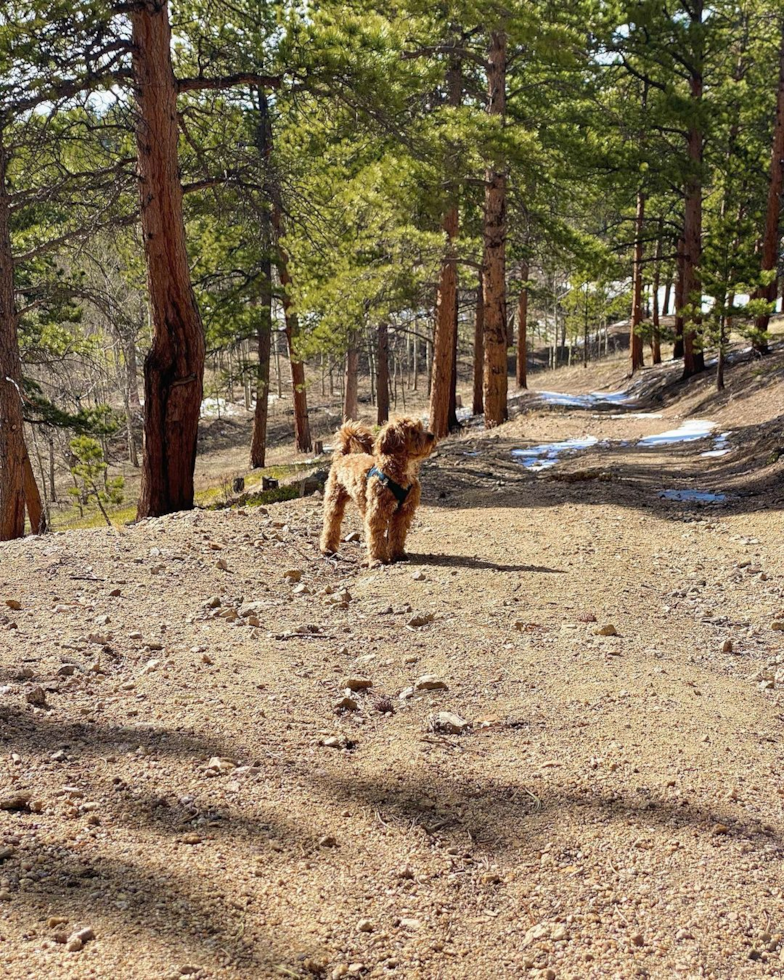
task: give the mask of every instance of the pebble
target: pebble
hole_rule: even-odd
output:
[[[429,716],[427,724],[427,729],[433,732],[445,734],[460,734],[471,727],[471,723],[467,722],[458,715],[451,712],[441,712]]]
[[[335,711],[357,711],[359,706],[357,700],[348,695],[346,695],[335,704]]]
[[[418,678],[414,686],[417,691],[426,690],[448,690],[448,686],[445,682],[434,675],[430,674],[426,674]]]
[[[22,609],[22,605],[20,601],[16,599],[13,598],[5,600],[5,604],[12,610],[17,611]]]
[[[39,685],[37,685],[26,693],[26,702],[34,706],[41,707],[48,707],[45,690]]]
[[[0,847],[0,863],[10,858],[15,852],[14,848],[10,846]]]
[[[423,614],[416,614],[409,619],[406,625],[410,628],[419,628],[433,622],[434,618],[434,613],[425,613]]]
[[[75,672],[76,668],[74,664],[67,663],[61,665],[56,672],[58,676],[63,677],[72,676]]]
[[[784,631],[784,621],[774,621],[771,625],[771,629],[775,631]]]
[[[723,642],[722,649],[722,653],[733,653],[733,642],[731,639],[727,639]]]
[[[608,624],[598,628],[594,631],[595,635],[604,636],[618,636],[619,634],[617,629],[613,624]]]
[[[350,543],[357,542],[361,541],[361,534],[357,531],[352,531],[347,534],[343,539],[345,543]]]
[[[426,575],[422,570],[417,570],[411,576],[414,581],[422,581],[426,580]]]
[[[290,569],[284,572],[283,578],[292,583],[298,583],[301,579],[303,573],[301,569]]]
[[[207,608],[211,608],[212,609],[221,607],[222,601],[220,596],[216,595],[209,598],[205,604]]]
[[[356,691],[366,690],[373,687],[373,681],[367,678],[358,676],[351,676],[345,679],[342,686],[351,691],[358,692]]]
[[[335,837],[330,835],[321,837],[319,841],[319,846],[325,848],[333,848],[338,846],[337,841]]]
[[[359,932],[368,933],[373,931],[374,927],[372,921],[368,919],[362,919],[358,921],[357,929]]]

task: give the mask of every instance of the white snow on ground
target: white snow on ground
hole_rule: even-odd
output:
[[[725,502],[727,494],[685,489],[671,489],[659,492],[659,497],[665,499],[684,502],[703,503],[712,503]]]
[[[583,395],[568,394],[560,392],[546,391],[533,391],[533,395],[548,404],[569,407],[593,407],[601,403],[616,404],[622,404],[632,400],[632,396],[625,392],[594,392]]]
[[[728,445],[728,438],[732,433],[728,431],[718,435],[714,440],[712,450],[700,453],[701,457],[712,458],[722,457],[732,452]]]
[[[232,403],[227,403],[224,398],[210,398],[203,399],[201,404],[200,417],[210,418],[222,416],[235,416],[241,414],[243,410],[238,406]]]
[[[638,441],[637,446],[644,447],[675,444],[694,441],[708,437],[716,426],[715,422],[697,419],[684,421],[679,428],[654,435],[644,437]]]
[[[571,438],[562,442],[546,444],[529,448],[512,450],[512,455],[521,462],[526,468],[534,470],[542,470],[555,466],[559,460],[559,456],[565,452],[571,452],[586,449],[597,444],[598,440],[593,436]]]

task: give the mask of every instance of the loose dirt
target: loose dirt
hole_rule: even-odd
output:
[[[321,501],[310,497],[260,510],[186,513],[119,529],[61,533],[0,546],[0,968],[6,978],[222,978],[327,977],[484,978],[782,977],[784,917],[784,625],[781,463],[766,460],[780,436],[779,392],[768,384],[782,357],[732,368],[732,390],[719,398],[701,381],[684,394],[665,370],[645,374],[632,404],[557,408],[523,395],[516,419],[492,433],[472,427],[444,444],[423,471],[424,501],[410,541],[411,562],[377,570],[361,569],[362,543],[345,543],[341,562],[317,555]],[[705,459],[713,440],[640,449],[635,441],[696,418],[715,421],[731,452]],[[590,373],[560,372],[540,387],[575,392],[622,389],[622,365],[615,362]],[[525,468],[511,450],[588,435],[599,441],[543,470]],[[681,489],[725,493],[721,505],[662,499],[659,492]],[[344,532],[361,529],[352,514]]]

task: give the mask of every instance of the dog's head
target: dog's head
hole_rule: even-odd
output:
[[[408,417],[392,419],[383,426],[376,439],[375,448],[376,455],[381,455],[405,458],[411,460],[423,459],[430,455],[436,445],[436,438],[432,432],[427,431],[421,421]]]

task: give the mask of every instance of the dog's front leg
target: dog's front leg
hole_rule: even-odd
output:
[[[408,532],[413,522],[416,510],[420,502],[421,494],[421,486],[417,481],[411,488],[401,507],[393,514],[389,531],[389,553],[391,561],[404,560],[407,556],[405,550],[405,543]]]
[[[380,563],[385,564],[389,561],[389,550],[388,533],[397,504],[396,500],[391,492],[381,486],[376,480],[368,486],[367,504],[365,516],[365,537],[368,551],[367,564],[372,565]]]

